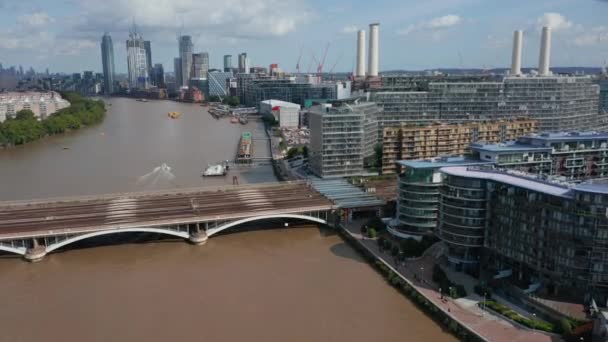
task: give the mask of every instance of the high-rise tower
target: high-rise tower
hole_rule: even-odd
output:
[[[129,34],[129,40],[126,41],[128,64],[129,87],[134,88],[144,88],[147,86],[149,73],[147,62],[147,58],[144,40],[141,35],[137,32],[135,23]]]
[[[108,95],[114,93],[114,59],[113,44],[111,36],[107,33],[105,33],[102,38],[101,47],[102,60],[103,78],[104,94]],[[47,73],[48,75],[48,68]]]
[[[188,86],[191,71],[192,67],[192,57],[193,45],[192,41],[191,36],[185,35],[179,37],[179,54],[181,61],[181,82],[180,86]]]

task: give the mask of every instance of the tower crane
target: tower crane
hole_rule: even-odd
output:
[[[327,44],[324,51],[323,56],[317,67],[317,72],[318,76],[322,76],[323,68],[326,58],[329,47],[330,44],[328,42]]]

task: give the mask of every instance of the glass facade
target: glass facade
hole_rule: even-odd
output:
[[[601,302],[608,300],[608,183],[590,183],[575,185],[542,180],[520,173],[493,170],[445,168],[446,179],[441,190],[438,235],[448,247],[448,260],[458,269],[466,269],[468,262],[480,263],[481,269],[492,275],[506,274],[509,282],[525,291],[539,290],[552,295],[565,295],[580,301],[590,295]]]

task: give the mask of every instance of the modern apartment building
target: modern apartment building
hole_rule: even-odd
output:
[[[515,169],[531,173],[544,175],[559,176],[572,181],[579,181],[585,179],[608,177],[608,133],[588,132],[572,132],[570,133],[544,133],[522,137],[513,143],[503,144],[472,144],[471,149],[473,154],[482,160],[491,162],[501,168]]]
[[[238,55],[238,72],[241,73],[247,73],[251,72],[249,70],[250,65],[249,59],[247,55],[247,53],[242,53]]]
[[[398,183],[396,216],[389,225],[389,232],[395,236],[402,238],[409,238],[420,239],[425,235],[432,235],[437,225],[437,218],[439,203],[439,190],[443,183],[444,175],[439,171],[442,167],[455,166],[470,166],[491,165],[491,163],[464,157],[442,157],[430,159],[398,161],[402,170],[400,174]]]
[[[178,37],[179,51],[179,56],[181,64],[180,67],[180,79],[178,79],[178,86],[188,86],[192,68],[192,60],[193,44],[190,36],[186,35]]]
[[[8,118],[14,118],[17,112],[24,109],[31,110],[36,118],[44,119],[53,113],[63,108],[69,107],[70,104],[67,100],[63,99],[59,93],[52,91],[47,92],[12,92],[0,93],[0,122],[4,121]]]
[[[375,121],[381,110],[375,103],[368,102],[360,103],[352,101],[334,101],[328,104],[311,107],[309,111],[310,142],[309,157],[311,170],[320,177],[325,178],[353,176],[366,174],[364,167],[365,158],[373,157],[374,146],[377,142],[376,137],[377,127]]]
[[[243,97],[241,98],[243,103],[248,106],[258,106],[261,101],[272,99],[280,100],[304,105],[305,100],[310,99],[328,99],[333,100],[337,98],[337,88],[335,84],[321,84],[299,83],[292,79],[278,79],[267,77],[262,78],[255,78],[251,79],[245,84],[243,84],[244,88],[242,91]]]
[[[440,170],[446,177],[440,190],[439,222],[436,235],[446,244],[448,262],[457,270],[470,270],[479,268],[493,275],[493,279],[507,279],[527,294],[538,290],[551,294],[567,295],[582,301],[589,295],[602,302],[606,302],[608,291],[608,219],[606,213],[608,202],[608,183],[567,184],[562,182],[553,182],[520,172],[468,167],[447,167]]]
[[[372,100],[385,109],[380,119],[381,127],[404,123],[430,123],[437,121],[449,123],[459,123],[482,120],[512,119],[518,117],[528,117],[538,121],[539,130],[550,132],[588,130],[608,127],[608,114],[598,115],[599,95],[599,86],[594,84],[589,76],[553,76],[523,77],[507,76],[502,81],[486,82],[429,82],[427,91],[381,91],[373,93]]]
[[[146,88],[148,81],[148,72],[147,57],[144,40],[141,35],[137,32],[135,26],[129,34],[129,38],[126,42],[128,65],[128,73],[129,87],[133,89],[142,88]]]
[[[470,146],[473,142],[480,141],[491,143],[501,143],[515,140],[520,137],[531,134],[536,132],[537,126],[536,121],[527,119],[470,122],[461,124],[442,124],[438,123],[427,125],[402,124],[398,126],[384,127],[382,134],[382,147],[383,151],[382,162],[382,174],[389,174],[398,172],[397,160],[405,160],[426,159],[441,156],[456,156],[470,153]]]
[[[104,94],[108,95],[114,93],[114,78],[115,74],[114,61],[114,57],[113,44],[111,36],[107,33],[105,33],[102,38],[101,47],[102,58],[103,80],[103,88]]]

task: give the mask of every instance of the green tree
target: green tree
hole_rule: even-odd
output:
[[[383,144],[379,143],[374,146],[374,156],[373,167],[380,168],[381,168],[382,164],[382,145]]]
[[[287,159],[290,159],[295,157],[296,156],[301,154],[301,150],[300,149],[296,147],[293,147],[289,149],[287,153]]]
[[[22,109],[16,113],[16,115],[15,119],[20,120],[35,120],[35,115],[32,110],[26,109]]]
[[[368,229],[368,234],[369,238],[372,238],[373,239],[377,237],[377,233],[375,229],[371,228]]]
[[[224,101],[225,104],[235,107],[239,105],[239,98],[235,96],[228,96]]]

